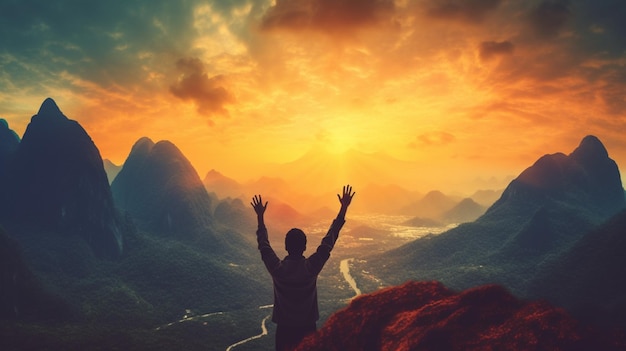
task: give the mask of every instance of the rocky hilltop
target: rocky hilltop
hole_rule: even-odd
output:
[[[564,311],[542,302],[530,302],[518,300],[502,287],[494,285],[482,286],[457,293],[436,282],[409,282],[402,285],[355,298],[348,307],[333,314],[319,331],[305,339],[297,349],[298,351],[317,350],[471,350],[622,350],[626,345],[622,339],[593,331],[582,325]]]

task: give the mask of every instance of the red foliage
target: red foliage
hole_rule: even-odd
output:
[[[542,302],[526,302],[518,300],[502,287],[493,285],[479,287],[456,294],[437,282],[408,282],[401,286],[385,289],[356,299],[346,308],[334,314],[318,332],[306,338],[297,350],[489,350],[618,350],[626,348],[626,344],[621,340],[585,328],[564,311]]]

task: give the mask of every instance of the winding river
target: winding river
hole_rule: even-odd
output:
[[[346,281],[354,291],[355,292],[355,296],[353,298],[361,294],[362,293],[360,289],[358,287],[354,278],[352,276],[351,277],[349,264],[354,260],[354,258],[351,258],[347,259],[343,259],[340,263],[340,271]]]
[[[340,261],[340,272],[346,281],[355,293],[355,297],[362,293],[358,287],[354,278],[351,276],[349,264],[355,259],[353,258],[348,258]],[[243,340],[237,342],[229,346],[225,351],[230,351],[237,346],[244,344],[248,342],[262,337],[268,334],[268,332],[265,323],[270,318],[270,314],[261,321],[261,334],[256,335]],[[272,305],[268,305],[264,306],[259,307],[264,308],[272,307]]]
[[[354,298],[362,293],[358,287],[355,280],[350,273],[350,264],[355,258],[348,258],[340,261],[340,267],[339,265],[340,272],[355,294]],[[187,309],[185,316],[180,320],[155,328],[158,330],[172,326],[174,324],[203,319],[211,316],[224,314],[224,312],[217,312],[199,315],[194,315]],[[272,316],[268,314],[261,322],[261,333],[239,341],[227,347],[225,351],[230,351],[236,347],[251,341],[268,335],[268,331],[266,325],[267,320]],[[265,305],[263,306],[259,306],[259,309],[273,308],[273,305]]]
[[[269,319],[271,315],[267,315],[261,322],[261,333],[248,338],[237,342],[227,347],[226,351],[230,351],[237,346],[244,344],[248,342],[262,337],[268,334],[268,331],[266,325],[265,325],[267,320]]]

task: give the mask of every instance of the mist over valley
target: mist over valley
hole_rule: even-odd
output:
[[[258,179],[240,182],[213,168],[202,178],[179,148],[168,140],[137,139],[122,166],[103,160],[97,147],[79,123],[65,116],[52,99],[46,99],[21,138],[4,123],[0,124],[0,252],[0,336],[8,349],[126,349],[131,350],[212,349],[273,350],[271,314],[272,282],[260,260],[255,237],[256,217],[249,203],[253,194],[262,194],[269,203],[266,216],[270,240],[280,257],[284,255],[284,233],[294,226],[307,232],[310,253],[325,234],[338,208],[336,193],[342,184],[351,183],[357,194],[339,240],[318,280],[321,315],[318,332],[301,345],[301,349],[325,349],[335,324],[353,331],[354,339],[369,334],[377,345],[396,345],[413,339],[417,346],[430,341],[413,338],[428,311],[451,333],[464,324],[445,319],[459,310],[476,309],[478,319],[485,322],[472,328],[502,328],[491,340],[496,346],[543,335],[548,345],[622,347],[624,339],[603,336],[608,329],[623,335],[626,314],[623,251],[623,224],[626,202],[618,166],[598,137],[586,136],[570,150],[547,150],[503,188],[433,189],[414,190],[418,172],[412,165],[383,155],[350,151],[340,157],[319,151],[275,168]],[[536,330],[520,321],[527,317],[546,327]],[[512,325],[519,325],[526,334],[514,338]],[[392,318],[406,317],[411,329]],[[540,316],[554,314],[554,324]],[[546,304],[520,302],[545,299]],[[390,327],[375,321],[390,321]]]

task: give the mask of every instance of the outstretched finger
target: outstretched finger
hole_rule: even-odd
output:
[[[251,203],[254,206],[252,207],[256,207],[259,203],[260,205],[261,199],[260,195],[254,195]]]
[[[352,190],[352,188],[349,184],[343,187],[343,191],[344,197],[347,196],[351,196]]]

